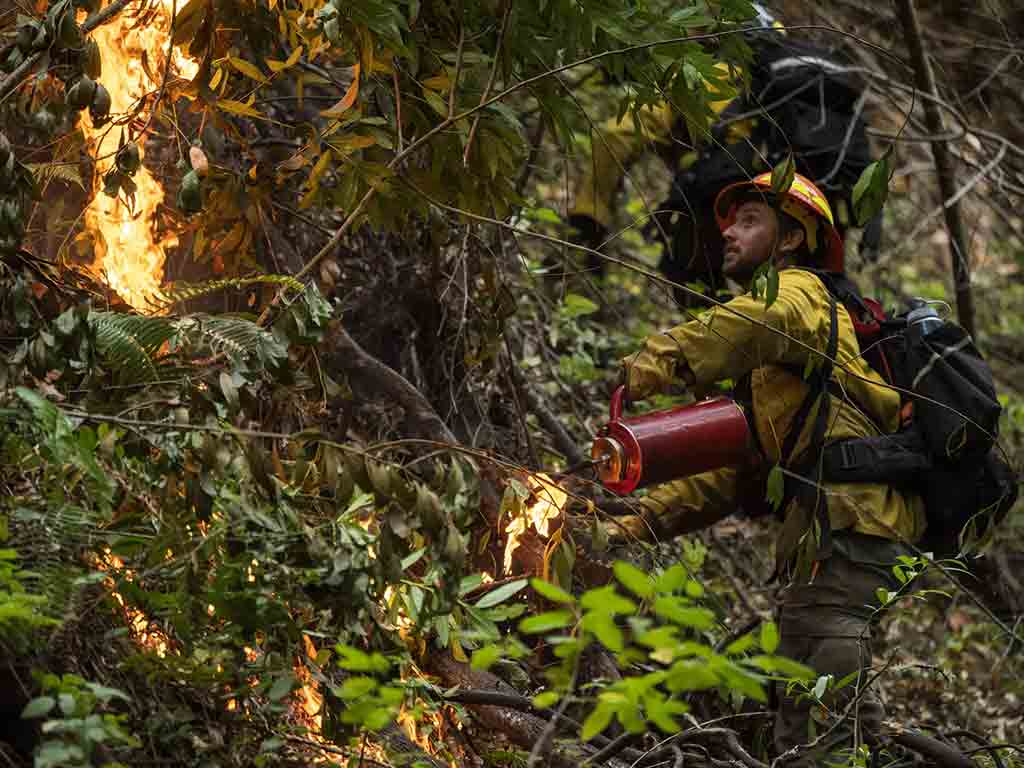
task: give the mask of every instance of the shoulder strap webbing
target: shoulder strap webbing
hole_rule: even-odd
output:
[[[819,459],[826,434],[830,409],[830,382],[838,346],[838,322],[837,303],[835,297],[829,292],[830,310],[830,327],[825,359],[812,375],[808,392],[799,408],[784,442],[781,455],[782,462],[792,473],[786,476],[784,504],[794,497],[802,507],[811,512],[819,527],[819,538],[816,559],[824,559],[832,553],[832,534],[826,498],[820,487],[821,476]],[[820,403],[806,453],[807,458],[797,466],[793,465],[796,446],[814,404],[819,399]]]

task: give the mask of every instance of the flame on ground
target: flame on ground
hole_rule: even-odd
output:
[[[504,573],[511,573],[513,556],[522,538],[531,527],[542,539],[547,539],[551,533],[551,524],[559,518],[568,498],[567,492],[545,473],[526,475],[526,484],[530,494],[525,504],[515,513],[505,530],[507,536],[504,554]]]
[[[146,167],[140,167],[133,179],[137,186],[132,206],[127,203],[123,192],[117,199],[98,191],[85,213],[85,227],[94,237],[96,256],[93,266],[102,273],[109,284],[124,300],[141,310],[149,308],[149,298],[159,289],[163,279],[166,251],[179,243],[176,233],[156,234],[156,214],[164,199],[164,189]],[[139,99],[148,98],[151,103],[161,87],[170,37],[172,0],[158,0],[142,22],[130,11],[122,12],[112,21],[97,28],[92,34],[102,54],[102,74],[100,80],[112,95],[111,115],[115,121],[138,106]],[[122,129],[118,126],[93,127],[90,118],[84,117],[83,127],[86,138],[92,142],[100,177],[113,167]],[[198,65],[174,50],[168,79],[178,76],[190,79],[196,75]],[[139,116],[144,125],[150,114],[144,109]]]
[[[158,629],[144,612],[127,604],[123,597],[116,589],[115,581],[112,575],[104,579],[104,586],[111,592],[111,596],[124,612],[128,624],[131,637],[142,647],[162,658],[172,651],[170,640],[165,633]],[[95,564],[98,570],[114,574],[121,574],[128,580],[132,580],[135,574],[126,568],[122,559],[112,553],[109,548],[104,548],[103,558],[97,558]]]

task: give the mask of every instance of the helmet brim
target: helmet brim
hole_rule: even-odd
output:
[[[729,185],[722,189],[716,197],[714,204],[714,215],[719,229],[723,234],[735,221],[736,200],[746,192],[759,191],[764,195],[766,203],[771,204],[774,198],[770,184],[759,181],[763,176],[753,180],[743,180]],[[825,240],[816,259],[822,269],[832,272],[843,272],[845,267],[845,248],[841,237],[833,224],[811,208],[804,200],[794,195],[791,199],[812,211],[817,217],[825,231],[824,236]]]

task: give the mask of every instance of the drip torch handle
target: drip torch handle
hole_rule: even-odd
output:
[[[625,385],[620,385],[612,392],[610,403],[610,411],[609,415],[610,421],[617,421],[621,418],[626,389]]]

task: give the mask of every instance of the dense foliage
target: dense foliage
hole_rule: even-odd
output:
[[[615,271],[599,291],[583,276],[553,281],[552,254],[563,256],[565,184],[586,157],[590,127],[597,119],[668,100],[699,138],[714,119],[709,101],[735,92],[715,64],[744,65],[751,53],[737,27],[753,15],[746,0],[686,3],[536,0],[409,0],[208,0],[133,6],[60,0],[0,16],[0,346],[0,534],[0,641],[12,690],[6,739],[37,766],[141,764],[150,759],[197,766],[305,765],[315,758],[343,763],[454,760],[461,764],[576,763],[611,745],[627,761],[755,759],[729,729],[700,727],[722,717],[753,738],[769,680],[782,678],[819,701],[837,684],[775,654],[779,637],[761,594],[752,603],[735,584],[738,566],[757,580],[764,531],[742,538],[742,567],[697,537],[672,549],[605,553],[592,484],[551,476],[573,464],[601,416],[610,362],[663,321],[671,306],[638,272]],[[147,172],[163,181],[165,194],[150,224],[181,237],[167,264],[170,282],[133,312],[91,270],[119,247],[82,220],[84,206],[103,198],[134,214]],[[145,60],[151,85],[118,109],[120,71],[91,35],[113,23],[155,27],[164,18],[163,56]],[[503,694],[529,744],[467,727],[494,714],[480,688]],[[879,617],[945,610],[941,595],[911,604],[900,591],[879,601]],[[648,268],[652,250],[631,230],[612,252]],[[864,182],[881,206],[891,166],[882,164]],[[1008,395],[1008,446],[1019,440],[1021,401]],[[643,169],[624,206],[638,218],[646,206]],[[900,276],[910,293],[945,289],[914,271]],[[1005,295],[1014,315],[991,332],[1017,331],[1020,296]],[[98,151],[96,128],[117,136],[117,150]],[[907,584],[927,563],[904,563]],[[660,738],[686,734],[659,752]]]

